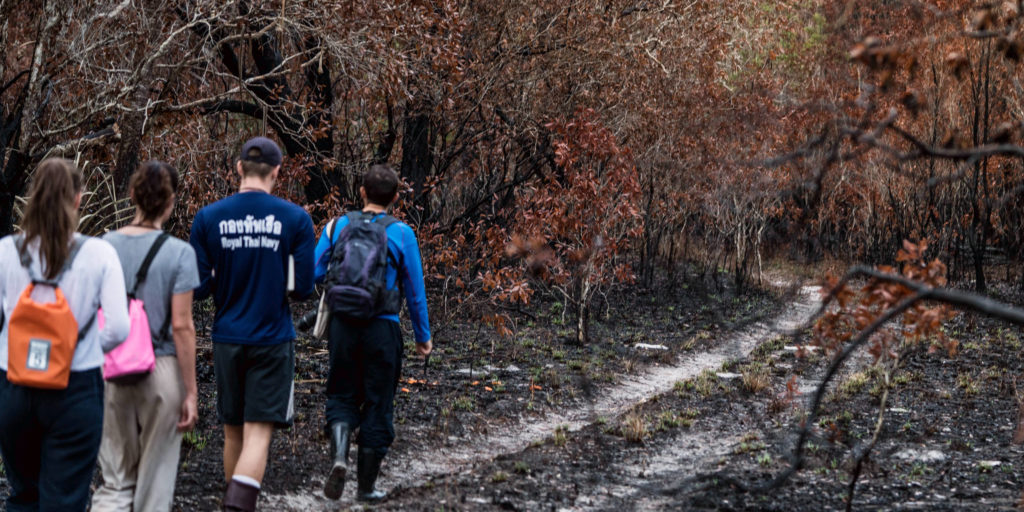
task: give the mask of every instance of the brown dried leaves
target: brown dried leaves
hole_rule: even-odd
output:
[[[826,276],[825,293],[834,299],[835,306],[824,313],[815,325],[813,343],[829,352],[837,352],[858,333],[869,327],[890,310],[914,295],[914,291],[899,283],[880,279],[872,279],[859,290],[853,290],[848,283],[833,276]],[[955,315],[953,310],[948,304],[935,304],[919,301],[903,312],[901,326],[880,329],[872,335],[868,349],[876,361],[883,358],[895,358],[901,343],[918,343],[925,340],[930,342],[929,350],[945,349],[951,356],[956,353],[957,342],[945,336],[941,325]],[[936,259],[926,261],[927,241],[922,240],[918,245],[906,240],[896,259],[902,266],[901,270],[887,266],[878,267],[879,271],[919,282],[931,287],[942,287],[946,285],[946,265]]]

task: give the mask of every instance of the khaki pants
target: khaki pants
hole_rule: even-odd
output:
[[[185,393],[177,359],[173,356],[157,357],[154,370],[148,378],[135,385],[120,385],[107,383],[105,388],[103,436],[99,456],[103,485],[94,492],[92,507],[93,512],[118,511],[130,511],[143,512],[171,510],[182,436],[176,427]]]

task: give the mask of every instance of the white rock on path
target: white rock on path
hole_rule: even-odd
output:
[[[787,345],[783,347],[783,351],[790,352],[796,352],[800,347],[791,345]],[[807,345],[803,345],[802,348],[807,351],[815,351],[820,348],[816,346]]]
[[[664,345],[649,344],[643,343],[637,343],[633,345],[636,349],[651,350],[668,350],[668,347]]]
[[[930,463],[945,461],[947,457],[943,452],[936,450],[932,450],[920,451],[912,449],[905,449],[895,454],[895,457],[904,460],[913,460],[911,461]]]
[[[468,368],[457,369],[454,373],[462,375],[480,375],[492,373],[497,373],[501,372],[506,373],[516,373],[521,371],[521,369],[514,365],[503,368],[488,365],[483,367],[477,367],[472,369]]]

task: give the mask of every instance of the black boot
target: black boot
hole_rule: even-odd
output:
[[[357,468],[358,476],[358,494],[357,499],[360,501],[380,501],[387,495],[382,491],[378,491],[374,489],[375,482],[378,476],[381,464],[385,454],[377,449],[360,446],[358,453]]]
[[[341,422],[335,422],[330,427],[333,460],[333,464],[325,482],[324,489],[324,494],[328,499],[336,500],[340,498],[343,493],[344,486],[347,473],[347,461],[349,446],[350,432],[350,428],[348,424]]]
[[[224,512],[254,512],[256,509],[256,504],[260,489],[233,479],[227,483],[227,486],[222,504]]]

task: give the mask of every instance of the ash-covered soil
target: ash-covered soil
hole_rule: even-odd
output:
[[[678,383],[672,391],[653,398],[616,417],[603,418],[577,432],[559,432],[520,452],[507,454],[468,471],[436,478],[418,487],[397,491],[383,508],[390,510],[759,510],[812,511],[846,509],[854,460],[874,433],[884,386],[883,372],[865,354],[852,362],[831,385],[809,443],[804,468],[779,486],[760,490],[788,467],[797,428],[827,360],[818,354],[797,358],[788,336],[771,336],[749,355]],[[962,315],[947,326],[948,334],[960,341],[960,354],[929,353],[925,343],[906,350],[901,366],[891,375],[888,403],[877,443],[862,469],[853,494],[851,510],[1013,510],[1022,493],[1022,448],[1010,442],[1016,425],[1024,334],[1021,329],[971,315]]]
[[[852,360],[831,385],[807,446],[804,468],[779,486],[758,490],[789,467],[796,432],[828,358],[816,352],[797,358],[794,337],[779,331],[774,319],[799,319],[813,304],[795,290],[732,294],[728,289],[690,284],[613,295],[596,309],[591,341],[581,346],[572,341],[572,317],[556,302],[537,303],[515,314],[515,334],[505,337],[475,323],[447,325],[428,366],[409,357],[395,408],[398,439],[381,475],[380,486],[391,491],[388,501],[374,507],[389,510],[846,510],[855,459],[874,433],[885,386],[882,372],[866,354]],[[877,442],[862,468],[853,493],[852,510],[998,510],[1014,508],[1022,493],[1021,447],[1011,442],[1016,424],[1024,337],[1021,329],[973,315],[961,315],[945,328],[960,344],[960,354],[930,353],[925,343],[908,349],[890,380],[888,400]],[[343,510],[359,506],[352,501],[353,481],[341,501],[331,502],[319,495],[328,459],[322,412],[327,352],[323,343],[301,335],[297,341],[296,424],[275,436],[260,504],[262,510]],[[204,337],[199,347],[200,424],[183,445],[175,505],[176,510],[218,510],[223,490],[221,463],[222,433],[216,422],[210,343]]]
[[[616,291],[594,306],[590,342],[580,345],[573,340],[573,315],[557,302],[538,302],[520,312],[510,312],[516,323],[513,335],[504,337],[476,321],[434,327],[440,333],[428,365],[413,357],[412,342],[407,340],[407,356],[396,404],[397,440],[386,462],[378,485],[386,490],[419,486],[421,475],[443,475],[473,460],[438,462],[437,454],[450,451],[473,455],[480,442],[503,429],[545,420],[551,413],[585,409],[606,391],[654,366],[675,362],[681,354],[698,354],[718,337],[773,315],[784,298],[784,291],[756,291],[737,296],[728,286],[697,283],[676,283],[649,290]],[[260,504],[262,510],[331,510],[351,507],[355,483],[351,481],[341,502],[330,502],[322,498],[322,479],[329,462],[323,427],[324,381],[327,370],[326,344],[303,335],[297,341],[296,396],[297,416],[293,427],[275,434]],[[200,421],[194,435],[183,444],[175,506],[181,510],[218,510],[223,491],[221,456],[223,437],[216,419],[211,347],[206,337],[199,346]],[[480,312],[467,311],[467,317],[479,316]]]

